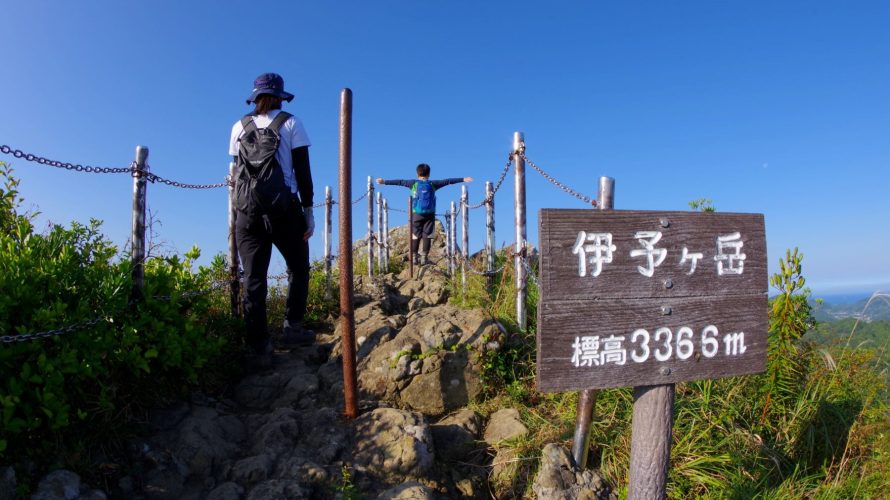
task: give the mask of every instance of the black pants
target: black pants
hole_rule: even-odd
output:
[[[423,253],[428,255],[431,244],[431,240],[434,234],[436,217],[435,214],[413,214],[413,221],[411,247],[413,252],[417,254],[422,239],[423,243]]]
[[[267,275],[273,243],[283,257],[289,270],[288,287],[285,309],[285,318],[292,323],[302,321],[306,310],[310,269],[308,243],[303,237],[307,226],[301,208],[295,200],[289,207],[287,213],[276,218],[238,212],[235,227],[238,250],[245,275],[245,285],[243,305],[246,327],[246,341],[253,349],[262,350],[270,339],[267,327],[266,301],[268,288]]]

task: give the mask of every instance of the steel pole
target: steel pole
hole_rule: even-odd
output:
[[[589,449],[590,427],[598,393],[596,390],[588,389],[579,392],[578,409],[572,451],[573,457],[576,463],[582,470],[586,467]],[[599,180],[598,191],[599,195],[597,207],[601,210],[612,210],[614,206],[614,178],[602,176]]]
[[[325,207],[324,230],[324,261],[325,283],[325,296],[329,298],[331,294],[330,285],[332,270],[332,208],[333,202],[331,188],[330,186],[325,186]]]
[[[230,296],[231,309],[233,317],[240,318],[240,284],[239,261],[237,246],[235,227],[237,213],[234,200],[235,186],[235,170],[236,166],[235,162],[230,162],[229,167],[228,200],[228,253]]]
[[[132,228],[132,253],[131,257],[132,269],[132,282],[131,298],[135,300],[142,300],[144,285],[144,263],[146,255],[145,239],[146,223],[146,203],[147,191],[146,176],[149,168],[146,162],[149,152],[148,148],[143,146],[137,146],[135,155],[136,167],[133,179]]]
[[[456,270],[456,206],[454,201],[451,201],[450,206],[450,257],[449,268],[451,277],[454,277]]]
[[[469,244],[468,237],[469,209],[467,187],[462,185],[461,202],[461,208],[462,224],[461,228],[462,244],[461,252],[462,260],[461,265],[462,281],[462,291],[465,296],[467,292],[467,261],[469,256],[468,249]]]
[[[514,186],[515,202],[515,221],[516,243],[514,251],[514,262],[516,278],[516,306],[517,326],[521,331],[525,331],[527,327],[527,312],[526,308],[527,288],[527,277],[526,264],[527,260],[526,229],[526,194],[525,171],[525,161],[521,154],[525,151],[524,136],[522,132],[514,132],[513,145],[515,164]]]
[[[383,220],[382,243],[383,265],[385,273],[388,273],[390,268],[389,261],[390,254],[388,241],[389,235],[389,230],[388,215],[389,209],[387,200],[383,198]]]
[[[345,417],[353,419],[358,416],[356,381],[355,319],[353,301],[353,281],[352,220],[351,186],[352,178],[352,91],[348,88],[342,90],[340,105],[339,142],[339,217],[339,251],[341,336],[344,383]]]
[[[495,233],[494,210],[494,197],[493,186],[491,182],[487,181],[485,185],[486,225],[486,239],[485,246],[487,261],[487,266],[486,270],[489,276],[489,283],[493,279],[492,275],[495,268]]]
[[[383,270],[383,240],[382,219],[383,213],[382,207],[383,203],[382,194],[379,190],[376,196],[376,205],[377,215],[376,219],[377,227],[376,237],[377,257],[377,270],[378,274],[382,274]]]
[[[374,189],[372,177],[368,175],[367,182],[368,204],[367,242],[367,252],[368,276],[374,276],[374,241],[375,237],[374,230]]]

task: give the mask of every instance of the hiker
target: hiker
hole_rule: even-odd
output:
[[[286,297],[283,333],[279,347],[288,348],[312,344],[316,335],[304,325],[310,271],[308,241],[314,232],[313,187],[309,157],[310,140],[299,118],[281,110],[283,101],[291,102],[294,96],[284,90],[283,77],[274,73],[266,73],[257,77],[247,103],[256,105],[254,110],[233,125],[228,150],[235,159],[235,202],[236,208],[235,237],[244,273],[245,286],[243,304],[246,332],[245,340],[252,351],[249,365],[263,369],[271,366],[273,347],[267,327],[267,275],[273,243],[283,257],[288,269],[288,288]]]
[[[392,180],[376,179],[377,184],[405,186],[411,189],[413,198],[412,211],[414,215],[413,220],[411,247],[416,264],[429,264],[429,253],[431,241],[434,235],[436,215],[436,200],[435,193],[437,189],[445,186],[462,182],[472,182],[472,177],[458,178],[452,178],[441,180],[430,180],[430,165],[421,162],[416,168],[417,179]],[[421,240],[423,240],[422,261],[418,252]]]

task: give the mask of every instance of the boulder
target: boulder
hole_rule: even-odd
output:
[[[377,500],[436,500],[436,496],[427,486],[415,481],[410,481],[389,489],[381,493],[377,496]]]
[[[44,477],[39,483],[37,492],[31,498],[37,500],[72,500],[80,496],[81,482],[80,478],[76,473],[66,470],[57,470]]]
[[[473,410],[463,410],[447,417],[431,426],[431,430],[438,459],[447,461],[454,460],[466,461],[468,455],[479,448],[478,441],[482,426],[482,417]]]
[[[353,456],[355,463],[372,473],[391,481],[409,478],[415,478],[425,473],[432,466],[434,457],[434,446],[430,430],[421,414],[390,408],[378,408],[359,417],[355,424],[355,444]]]
[[[566,449],[556,444],[547,444],[543,450],[539,470],[532,487],[538,500],[617,500],[617,495],[607,481],[595,471],[589,469],[581,471],[577,468],[572,457]]]
[[[14,500],[16,497],[16,484],[17,486],[15,470],[11,467],[0,467],[0,500]]]
[[[511,408],[498,410],[490,416],[488,424],[485,430],[484,437],[485,442],[493,446],[497,447],[501,442],[523,436],[528,435],[528,429],[521,421],[518,411]]]

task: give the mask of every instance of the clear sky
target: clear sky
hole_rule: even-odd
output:
[[[360,194],[368,177],[410,178],[417,162],[430,163],[434,177],[473,176],[471,203],[481,200],[485,180],[494,180],[505,163],[514,131],[525,132],[528,157],[574,189],[594,196],[599,175],[615,177],[617,209],[687,210],[690,199],[710,197],[718,211],[765,213],[771,269],[788,248],[801,247],[808,282],[819,290],[848,285],[877,286],[890,281],[890,2],[771,2],[731,1],[645,2],[314,1],[280,2],[260,8],[256,2],[182,1],[153,2],[0,0],[0,100],[0,144],[61,161],[101,166],[127,166],[138,143],[149,147],[152,172],[184,183],[220,183],[228,169],[227,141],[232,123],[250,109],[244,102],[258,73],[278,71],[296,99],[284,108],[302,118],[312,140],[311,157],[318,202],[327,184],[336,192],[339,94],[345,86],[354,90],[353,193]],[[73,173],[0,156],[0,160],[12,161],[29,207],[41,210],[41,222],[103,219],[105,233],[119,244],[129,236],[132,181],[128,176]],[[206,259],[226,248],[226,190],[196,191],[149,185],[149,207],[159,222],[157,238],[180,252],[197,243]],[[529,240],[537,242],[537,210],[543,207],[581,208],[585,206],[528,170]],[[508,181],[496,197],[498,242],[512,243],[512,181]],[[471,251],[482,247],[484,213],[472,212]],[[384,192],[396,208],[407,203],[405,189],[387,186]],[[439,193],[440,208],[459,197],[460,187],[448,187]],[[354,237],[362,237],[366,214],[356,211]],[[321,257],[320,216],[311,255]],[[391,213],[391,226],[404,223],[404,214]]]

